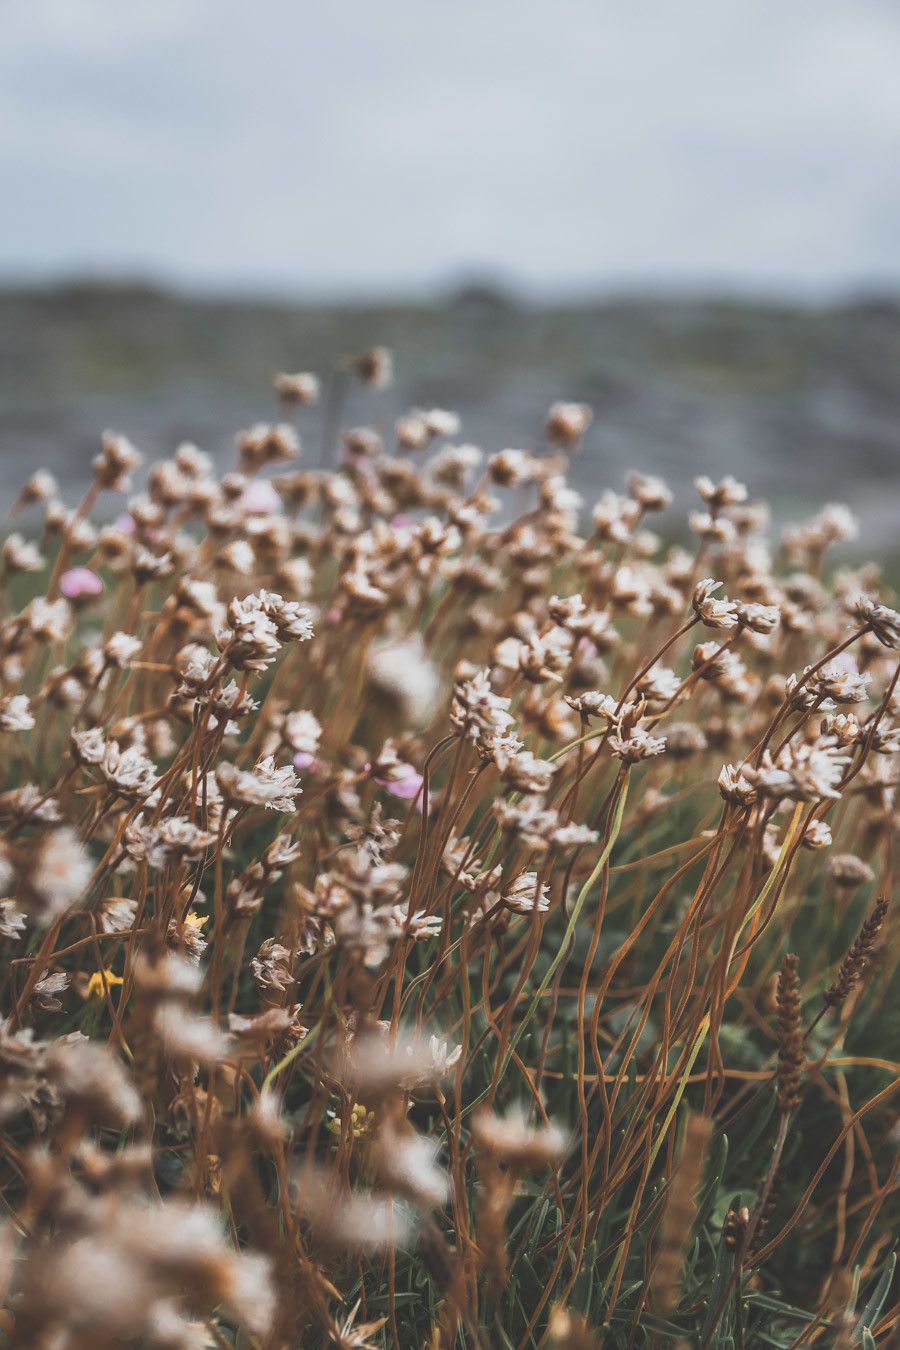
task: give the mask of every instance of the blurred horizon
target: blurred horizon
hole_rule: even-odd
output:
[[[198,296],[157,287],[83,284],[0,291],[0,505],[11,502],[29,465],[51,468],[69,501],[85,489],[101,432],[108,427],[128,435],[151,460],[170,455],[181,441],[194,441],[224,467],[233,462],[235,434],[244,426],[279,415],[271,380],[279,370],[312,370],[327,380],[340,358],[383,342],[395,354],[396,382],[380,394],[351,389],[340,425],[374,424],[390,445],[393,423],[411,407],[446,407],[462,414],[460,441],[474,442],[489,453],[511,445],[540,450],[546,409],[558,399],[588,402],[596,417],[574,471],[575,484],[590,502],[605,488],[620,488],[629,468],[658,473],[670,482],[682,507],[693,498],[692,477],[731,473],[746,482],[752,495],[771,499],[778,523],[804,517],[830,501],[845,501],[859,517],[863,533],[849,558],[878,547],[886,556],[897,555],[896,504],[889,485],[897,481],[900,415],[900,302],[859,298],[836,305],[655,298],[528,302],[480,283],[429,300],[327,301]],[[313,468],[326,452],[324,406],[303,411],[305,462]]]

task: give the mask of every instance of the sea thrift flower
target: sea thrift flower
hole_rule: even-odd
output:
[[[63,572],[59,580],[59,586],[61,594],[74,602],[89,600],[98,597],[103,591],[103,583],[100,577],[93,571],[85,567],[76,567]]]

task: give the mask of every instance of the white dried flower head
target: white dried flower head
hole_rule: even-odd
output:
[[[717,780],[719,790],[723,798],[730,804],[745,808],[755,804],[757,797],[757,791],[756,787],[745,771],[749,767],[741,764],[727,764],[722,767]]]
[[[818,670],[811,685],[819,699],[830,699],[839,704],[853,704],[867,701],[871,676],[867,674],[860,674],[850,662],[838,660],[830,663]]]
[[[27,927],[27,920],[26,916],[11,899],[0,900],[0,935],[15,941],[20,937]]]
[[[422,910],[415,911],[409,916],[405,906],[397,905],[392,908],[392,916],[398,933],[408,937],[414,941],[430,939],[439,935],[442,927],[442,919],[440,915],[431,915]]]
[[[446,446],[430,461],[429,472],[434,482],[447,485],[458,489],[462,488],[468,474],[479,466],[483,461],[483,451],[474,445],[465,444],[457,446]]]
[[[156,1014],[155,1025],[165,1054],[171,1059],[184,1060],[207,1065],[216,1064],[227,1057],[231,1049],[231,1040],[216,1025],[211,1019],[186,1014],[183,1009],[174,1004],[165,1003]]]
[[[813,522],[813,526],[820,535],[825,543],[853,541],[859,536],[859,525],[849,508],[842,503],[832,503],[825,506]]]
[[[7,695],[0,700],[0,733],[17,733],[31,730],[35,725],[35,720],[31,708],[30,700],[26,694]]]
[[[126,1075],[123,1066],[106,1047],[82,1038],[78,1041],[58,1040],[52,1044],[44,1059],[44,1072],[67,1107],[81,1110],[94,1122],[121,1128],[137,1120],[140,1114],[140,1097]]]
[[[827,822],[820,820],[812,820],[805,829],[802,840],[803,847],[813,851],[829,847],[833,841],[831,828]]]
[[[202,974],[192,963],[183,957],[169,952],[155,960],[145,953],[139,954],[134,963],[133,970],[134,985],[140,995],[153,1003],[172,1001],[184,1003],[193,998],[199,991],[202,984]]]
[[[32,859],[28,877],[27,899],[23,897],[24,908],[40,927],[47,926],[72,907],[83,897],[93,872],[92,862],[74,832],[66,826],[45,835],[37,847]]]
[[[521,914],[531,914],[536,910],[540,913],[548,912],[550,906],[549,887],[546,883],[539,883],[538,873],[533,871],[520,873],[502,891],[502,902],[511,911]]]
[[[301,406],[310,406],[318,401],[320,390],[320,382],[317,376],[308,372],[299,372],[294,374],[284,373],[277,374],[273,382],[275,391],[284,403]]]
[[[379,1133],[375,1148],[375,1165],[379,1182],[388,1189],[426,1208],[438,1207],[445,1202],[449,1194],[449,1186],[446,1171],[436,1163],[441,1148],[437,1142],[426,1138],[409,1129],[402,1130],[387,1122]]]
[[[217,635],[218,645],[228,663],[237,670],[264,671],[275,659],[282,646],[276,625],[257,595],[251,595],[242,600],[233,599],[228,606],[227,613],[229,627]]]
[[[98,766],[100,773],[111,790],[126,799],[137,800],[148,798],[155,789],[157,781],[156,767],[138,744],[123,748],[115,741],[108,741],[105,746],[103,756]]]
[[[768,635],[774,632],[779,625],[781,616],[778,606],[751,602],[737,602],[736,606],[739,621],[742,627],[761,635]]]
[[[672,503],[672,493],[663,480],[658,477],[637,472],[631,472],[626,479],[626,486],[630,494],[641,506],[644,511],[658,511],[666,509]]]
[[[267,616],[275,625],[279,637],[282,642],[295,641],[307,641],[313,637],[312,616],[310,609],[296,601],[284,599],[280,594],[263,590],[256,598]]]
[[[730,475],[726,475],[719,483],[714,483],[706,474],[694,478],[694,485],[702,499],[709,506],[717,510],[726,507],[736,506],[746,501],[747,495],[746,486],[736,480]]]
[[[377,1252],[387,1247],[402,1246],[411,1236],[411,1216],[406,1207],[390,1198],[357,1191],[349,1193],[336,1185],[336,1179],[317,1168],[305,1167],[296,1178],[297,1201],[301,1212],[313,1228],[318,1239],[340,1249]]]
[[[8,535],[2,546],[2,558],[6,570],[11,573],[23,572],[28,573],[39,572],[46,564],[46,560],[35,545],[31,542],[25,540],[18,532]]]
[[[141,652],[143,643],[133,635],[117,630],[104,644],[103,649],[104,662],[108,665],[119,669],[123,669]]]
[[[584,717],[600,717],[611,723],[617,723],[619,715],[617,700],[611,695],[592,690],[577,696],[566,696],[566,702]]]
[[[490,676],[488,670],[479,670],[469,679],[460,681],[455,687],[450,713],[451,722],[474,742],[479,753],[485,759],[493,758],[502,770],[521,747],[521,743],[511,730],[515,720],[508,711],[511,701],[509,697],[498,695],[491,689]]]
[[[573,822],[568,824],[559,826],[553,829],[551,836],[551,846],[555,849],[561,850],[573,848],[581,848],[596,843],[599,838],[599,832],[583,824]]]
[[[545,424],[545,434],[549,442],[568,448],[573,448],[579,445],[593,419],[593,413],[589,405],[572,402],[557,402],[551,406]]]
[[[490,456],[487,463],[487,471],[491,481],[501,486],[519,486],[534,481],[540,467],[539,461],[527,451],[516,449],[507,449]]]
[[[723,583],[707,577],[695,585],[692,597],[692,606],[696,615],[705,626],[715,629],[730,629],[736,626],[740,618],[740,612],[738,604],[725,598],[715,599],[713,594],[720,589]]]
[[[440,676],[427,653],[422,639],[417,635],[410,639],[373,648],[367,658],[366,671],[369,684],[391,700],[405,725],[418,728],[426,725],[436,709],[441,690]]]
[[[829,861],[827,868],[829,876],[840,886],[849,889],[874,881],[875,874],[871,866],[862,859],[851,853],[834,854]]]
[[[673,670],[656,664],[640,678],[635,691],[650,704],[666,703],[675,698],[682,682]]]
[[[392,1042],[384,1025],[361,1032],[353,1037],[338,1068],[338,1076],[366,1101],[375,1100],[397,1092],[406,1093],[433,1086],[455,1065],[459,1057],[456,1052],[446,1053],[446,1044],[433,1037],[401,1034]]]
[[[39,979],[32,990],[30,998],[31,1006],[43,1012],[58,1012],[64,1006],[57,996],[68,988],[70,982],[68,974],[64,972],[45,972]]]
[[[666,725],[666,731],[667,753],[675,758],[686,758],[702,752],[708,748],[708,739],[700,726],[692,722],[679,722]]]
[[[313,713],[305,710],[284,713],[278,723],[278,731],[282,741],[296,754],[316,756],[322,735],[322,726]]]
[[[608,742],[611,753],[628,765],[665,753],[667,744],[666,737],[654,737],[641,727],[635,727],[628,736],[611,733]]]
[[[58,486],[56,480],[51,473],[44,469],[39,469],[32,474],[22,487],[17,498],[16,505],[29,505],[47,501],[56,496],[58,492]]]
[[[553,1123],[532,1128],[529,1124],[522,1108],[513,1108],[504,1116],[497,1116],[485,1111],[476,1113],[472,1121],[472,1133],[479,1150],[510,1166],[521,1169],[550,1167],[559,1163],[565,1154],[567,1143],[564,1133]]]
[[[853,605],[853,613],[860,622],[870,627],[881,644],[890,649],[895,650],[900,646],[900,613],[866,596],[860,596]]]
[[[391,351],[383,346],[375,346],[353,360],[352,369],[361,382],[378,390],[389,386],[393,379],[393,357]]]
[[[32,599],[23,612],[22,617],[34,637],[53,643],[61,643],[68,636],[72,623],[72,608],[65,599],[61,598],[51,602],[45,597],[40,596]]]
[[[640,503],[633,499],[606,489],[592,509],[592,521],[600,537],[608,542],[622,544],[631,541],[635,527],[640,519],[641,511]]]
[[[744,767],[743,774],[755,787],[759,795],[779,800],[809,801],[838,800],[840,796],[840,785],[843,773],[850,761],[849,757],[833,738],[820,736],[815,742],[798,744],[787,743],[774,760],[768,751],[763,756],[758,768]]]
[[[278,463],[298,458],[301,452],[300,439],[294,427],[287,423],[270,424],[259,422],[240,434],[235,438],[243,467],[255,469],[268,464]]]
[[[295,807],[295,798],[303,791],[291,765],[276,767],[273,756],[269,755],[260,760],[251,771],[247,772],[227,763],[220,765],[216,771],[216,781],[225,801],[246,806],[259,806],[284,812],[292,812]]]
[[[502,773],[506,781],[513,790],[528,793],[542,793],[547,791],[557,770],[557,765],[549,761],[538,759],[529,751],[523,751],[510,759]]]
[[[853,713],[830,713],[821,721],[821,734],[833,736],[838,744],[846,747],[859,743],[863,733],[857,716]]]
[[[736,537],[735,528],[730,518],[710,512],[690,511],[688,518],[689,528],[708,544],[717,544],[724,545],[731,544]]]
[[[140,466],[143,460],[142,456],[126,437],[107,430],[102,437],[100,454],[93,459],[93,466],[98,484],[106,489],[119,492],[128,492],[131,488],[130,474]]]
[[[424,413],[417,409],[412,409],[395,422],[395,433],[398,445],[406,449],[425,449],[431,441],[431,433]]]

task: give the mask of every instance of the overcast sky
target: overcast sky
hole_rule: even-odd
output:
[[[0,275],[23,278],[83,272],[146,275],[197,287],[355,293],[417,290],[490,275],[541,292],[671,287],[821,294],[900,283],[900,4],[889,0],[372,0],[0,0]]]

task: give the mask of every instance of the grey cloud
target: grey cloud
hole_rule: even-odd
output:
[[[15,0],[3,7],[0,55],[0,168],[8,210],[0,267],[5,273],[74,270],[147,270],[191,283],[361,290],[426,285],[461,270],[495,271],[538,289],[664,284],[833,290],[871,282],[900,283],[900,188],[891,169],[900,147],[900,10],[877,0],[798,2],[710,0],[624,5],[607,0],[468,0],[449,6],[437,0],[338,0],[326,5],[266,0],[247,6],[188,0],[121,6],[110,0]]]

